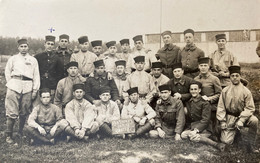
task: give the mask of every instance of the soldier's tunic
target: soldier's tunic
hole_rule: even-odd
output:
[[[119,60],[125,60],[127,63],[129,56],[130,55],[132,54],[129,53],[117,53],[116,56]]]
[[[79,52],[75,53],[72,54],[70,60],[70,61],[74,61],[78,62],[79,73],[84,77],[88,77],[89,75],[89,74],[93,73],[95,68],[93,62],[99,59],[98,58],[95,53],[93,53],[89,51],[85,52],[83,52],[80,50]]]
[[[181,59],[182,64],[184,72],[185,75],[192,78],[196,77],[199,73],[198,64],[198,59],[205,56],[204,52],[200,49],[194,44],[190,46],[187,46],[187,45],[183,48],[184,49],[180,51]]]
[[[106,72],[114,73],[114,72],[116,68],[115,62],[119,60],[118,59],[116,56],[112,57],[110,55],[106,56],[103,60],[105,65]]]
[[[96,72],[94,72],[94,77],[90,77],[86,80],[85,87],[85,98],[92,103],[93,103],[94,100],[98,100],[99,99],[100,91],[101,87],[107,86],[111,88],[111,97],[113,101],[115,101],[119,99],[119,95],[117,87],[115,83],[114,79],[110,80],[108,80],[106,71],[102,76],[98,76]]]
[[[127,77],[130,75],[128,75],[124,73],[125,74],[123,74],[120,76],[116,74],[114,77],[114,80],[118,89],[119,93],[119,96],[120,100],[126,99],[124,98],[128,96],[127,92],[125,92],[125,88],[127,85]]]
[[[67,76],[67,70],[66,66],[70,61],[71,56],[73,52],[72,50],[67,48],[68,49],[63,50],[59,47],[57,47],[56,53],[60,60],[61,64],[59,68],[59,71],[63,72],[63,73],[60,78],[59,80]]]
[[[170,80],[168,77],[163,74],[160,74],[162,75],[158,78],[154,78],[156,77],[152,76],[152,79],[156,89],[156,92],[159,93],[160,92],[158,87],[162,85],[167,84]]]
[[[160,49],[158,51],[156,56],[159,57],[160,60],[163,64],[163,69],[162,73],[168,77],[168,78],[172,78],[173,76],[172,70],[172,66],[173,64],[181,62],[181,58],[179,53],[180,49],[178,46],[174,45],[171,43],[172,44],[165,45]]]
[[[238,120],[245,124],[243,125],[249,127],[249,132],[248,134],[249,140],[254,141],[257,134],[256,135],[258,124],[258,119],[252,114],[255,112],[255,108],[253,98],[251,92],[244,86],[240,83],[239,85],[235,85],[231,84],[223,89],[219,99],[217,110],[217,118],[220,122],[222,124],[226,124],[228,129],[224,130],[221,131],[221,138],[220,136],[221,141],[226,143],[228,144],[232,144],[236,133],[235,126],[235,125]]]
[[[156,89],[151,75],[144,71],[136,71],[134,72],[128,76],[127,81],[126,87],[125,88],[125,92],[129,89],[134,87],[138,87],[138,88],[139,95],[142,99],[143,97],[149,101],[151,101],[154,93],[156,92]]]
[[[222,72],[224,73],[223,75],[219,77],[221,84],[222,87],[228,86],[231,82],[230,79],[230,75],[228,70],[228,66],[229,67],[233,65],[239,65],[239,64],[236,57],[230,52],[226,50],[221,51],[217,50],[209,56],[211,59],[211,63],[213,71],[218,73]]]

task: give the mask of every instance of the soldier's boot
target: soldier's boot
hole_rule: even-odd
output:
[[[246,145],[246,149],[248,153],[259,153],[259,150],[257,149],[255,143],[256,145],[257,135],[257,127],[254,126],[249,128],[244,127],[241,129],[240,130],[241,134],[242,134]]]
[[[12,137],[13,129],[15,121],[16,120],[9,117],[7,117],[7,122],[6,137],[6,141],[9,145],[10,144],[14,143],[14,141]]]
[[[220,150],[221,151],[225,151],[226,145],[225,144],[216,142],[206,137],[201,136],[199,142],[200,142],[211,145],[212,146]]]
[[[71,139],[71,137],[76,137],[75,132],[70,126],[67,126],[64,130],[67,135],[66,140],[68,143]]]
[[[100,128],[99,129],[102,135],[101,136],[111,137],[112,135],[112,130],[110,126],[108,125],[110,124],[104,123],[100,126]]]
[[[25,131],[31,139],[35,139],[40,141],[44,143],[48,143],[47,144],[51,143],[49,139],[48,139],[44,136],[39,133],[38,130],[31,127],[27,127],[26,126]]]
[[[142,135],[148,132],[152,129],[152,125],[148,122],[146,124],[142,126],[137,129],[136,134],[138,136]]]
[[[23,130],[26,120],[26,116],[19,116],[19,126],[18,133],[22,139],[23,134]]]

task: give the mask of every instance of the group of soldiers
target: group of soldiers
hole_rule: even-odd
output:
[[[232,144],[237,134],[245,127],[250,127],[244,138],[248,142],[247,149],[252,152],[260,152],[256,147],[258,120],[254,115],[255,109],[252,93],[246,88],[247,81],[241,78],[241,69],[236,58],[225,46],[227,42],[225,34],[219,34],[215,36],[218,49],[207,57],[203,51],[194,44],[194,33],[193,29],[186,29],[184,35],[186,44],[184,48],[180,48],[172,43],[172,31],[166,31],[161,34],[164,46],[155,53],[145,48],[142,35],[133,37],[134,46],[131,50],[129,39],[122,39],[120,43],[122,53],[117,53],[116,41],[111,41],[106,43],[108,50],[103,53],[102,41],[98,40],[90,42],[87,36],[78,37],[79,51],[73,51],[68,48],[69,42],[69,36],[65,34],[60,35],[57,48],[55,50],[55,36],[45,36],[45,51],[32,57],[28,52],[29,45],[26,39],[18,39],[18,46],[19,54],[13,56],[8,60],[5,71],[7,91],[5,103],[7,123],[6,136],[6,143],[15,144],[12,136],[15,120],[19,118],[19,126],[18,133],[30,137],[30,144],[39,141],[54,145],[56,137],[63,133],[67,136],[67,142],[73,138],[86,141],[91,137],[101,138],[114,136],[131,139],[142,136],[148,136],[154,138],[172,138],[176,140],[188,139],[192,141],[205,143],[213,146],[224,152],[226,144]],[[119,135],[112,135],[111,122],[120,119],[133,119],[136,128],[135,133]],[[91,46],[93,52],[89,51]]]

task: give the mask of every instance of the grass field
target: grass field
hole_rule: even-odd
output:
[[[55,146],[45,145],[39,145],[29,146],[27,141],[23,140],[19,146],[8,146],[5,142],[4,132],[6,119],[5,120],[4,98],[6,90],[4,77],[1,75],[0,78],[0,162],[89,162],[103,162],[107,163],[114,162],[127,162],[131,163],[138,162],[144,163],[155,162],[211,162],[235,162],[239,163],[243,162],[247,163],[252,162],[260,162],[260,154],[245,153],[246,151],[243,144],[237,143],[228,147],[227,152],[220,152],[216,149],[212,147],[187,141],[175,142],[174,140],[166,139],[156,139],[140,138],[133,140],[123,140],[118,138],[104,139],[99,140],[95,139],[90,139],[89,143],[83,143],[78,141],[74,141],[67,143],[63,140],[58,141]],[[251,83],[247,86],[252,92],[253,94],[257,110],[259,110],[260,98],[260,63],[255,64],[241,64],[243,70],[242,75]],[[3,74],[3,64],[0,68],[0,73]],[[15,131],[17,131],[17,122],[15,126]],[[259,111],[255,114],[259,117]],[[260,148],[260,143],[258,140],[258,145]]]

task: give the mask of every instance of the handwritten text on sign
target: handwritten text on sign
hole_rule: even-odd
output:
[[[112,121],[112,133],[113,135],[118,134],[134,133],[135,133],[135,123],[133,119],[122,119],[120,120]]]

